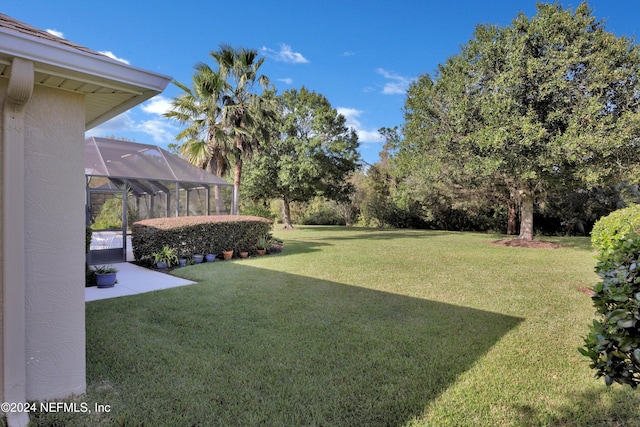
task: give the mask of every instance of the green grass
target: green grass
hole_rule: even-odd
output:
[[[619,385],[607,390],[602,381],[594,379],[587,360],[577,352],[594,312],[589,297],[578,289],[595,283],[594,258],[587,238],[553,239],[567,246],[559,249],[522,249],[493,246],[487,243],[500,237],[482,234],[327,227],[305,227],[275,234],[286,242],[282,254],[177,269],[176,274],[200,282],[196,285],[86,304],[88,393],[77,401],[110,405],[110,413],[41,415],[36,425],[226,426],[640,426],[640,395]]]

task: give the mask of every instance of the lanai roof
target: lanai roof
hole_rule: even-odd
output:
[[[229,186],[233,185],[223,179],[207,172],[172,154],[154,145],[136,143],[127,141],[103,138],[92,137],[85,140],[85,174],[89,176],[102,176],[118,180],[123,179],[153,181],[165,181],[185,183]]]

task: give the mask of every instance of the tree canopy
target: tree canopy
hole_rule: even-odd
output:
[[[279,118],[274,129],[275,136],[271,143],[254,156],[247,171],[243,185],[245,196],[255,199],[263,199],[280,198],[283,202],[283,223],[286,228],[292,227],[289,206],[290,201],[305,202],[316,196],[321,195],[331,200],[346,201],[353,188],[346,178],[358,167],[359,158],[358,149],[358,139],[354,130],[346,127],[346,119],[335,110],[324,96],[303,87],[299,90],[291,89],[277,97],[279,104]]]
[[[396,147],[395,160],[421,179],[423,183],[444,180],[451,182],[450,188],[466,189],[478,182],[485,188],[520,206],[520,238],[533,239],[533,209],[536,198],[547,191],[560,188],[590,188],[623,181],[636,172],[640,157],[640,51],[633,41],[607,32],[603,23],[595,19],[587,4],[583,3],[572,12],[556,4],[538,4],[536,16],[529,18],[521,13],[507,28],[481,24],[461,51],[440,65],[435,76],[423,75],[409,88],[405,109],[404,139]]]

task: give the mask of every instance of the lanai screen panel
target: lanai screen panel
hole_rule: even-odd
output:
[[[87,175],[99,175],[113,177],[147,179],[151,180],[187,182],[195,184],[204,183],[226,186],[233,186],[223,179],[209,173],[172,154],[165,150],[153,145],[135,143],[127,141],[93,137],[86,140],[85,151],[85,166]]]
[[[170,216],[205,215],[209,206],[211,214],[220,213],[229,213],[231,201],[227,202],[228,196],[232,191],[232,184],[195,166],[184,160],[154,145],[134,143],[127,141],[92,137],[85,141],[85,172],[89,189],[103,188],[107,189],[124,188],[135,197],[128,197],[130,204],[134,199],[138,219]],[[215,193],[221,194],[223,209],[219,212],[220,202],[215,200]]]

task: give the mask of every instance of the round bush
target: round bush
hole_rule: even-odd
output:
[[[612,250],[617,242],[626,236],[629,232],[633,231],[640,234],[640,205],[633,205],[626,208],[617,210],[608,215],[601,218],[594,224],[591,234],[591,239],[592,247],[601,254],[606,253]]]

